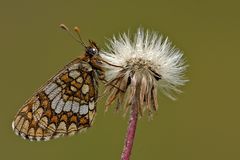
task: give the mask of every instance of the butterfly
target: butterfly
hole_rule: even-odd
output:
[[[43,140],[45,141],[67,135],[73,135],[80,131],[88,128],[92,125],[96,112],[96,103],[98,96],[98,80],[104,79],[104,71],[101,67],[101,59],[99,55],[99,49],[95,42],[89,40],[89,46],[84,45],[79,33],[79,29],[75,27],[75,31],[78,33],[79,39],[75,38],[72,32],[68,32],[71,36],[85,47],[85,51],[84,55],[74,60],[68,64],[41,87],[36,92],[21,108],[16,115],[15,119],[12,123],[12,127],[15,133],[25,139],[33,141],[39,141]],[[69,31],[67,27],[63,24],[59,26],[65,30]]]

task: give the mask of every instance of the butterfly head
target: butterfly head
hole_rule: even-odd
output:
[[[94,41],[89,40],[89,45],[86,45],[83,41],[80,34],[80,29],[78,27],[74,27],[74,30],[77,35],[77,38],[73,33],[66,25],[62,24],[60,24],[60,28],[68,32],[71,37],[78,42],[84,47],[85,47],[85,54],[82,58],[84,61],[89,63],[97,70],[103,72],[102,70],[101,63],[101,57],[99,55],[99,50],[100,50]]]
[[[89,41],[89,46],[86,45],[83,41],[80,34],[80,29],[78,27],[74,27],[74,29],[75,33],[76,31],[77,37],[75,36],[71,30],[69,30],[69,29],[66,25],[62,24],[60,24],[60,28],[61,28],[69,33],[69,34],[72,38],[78,42],[84,47],[85,47],[86,51],[86,55],[90,57],[90,58],[93,57],[93,56],[98,54],[99,50],[99,49],[96,44],[96,43],[90,40]]]
[[[98,55],[99,51],[99,49],[95,42],[94,42],[90,40],[89,41],[90,45],[86,47],[86,54],[90,57],[94,57],[92,56]]]

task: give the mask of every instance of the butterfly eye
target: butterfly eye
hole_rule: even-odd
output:
[[[92,47],[91,47],[87,49],[86,53],[87,53],[92,56],[96,54],[97,53],[97,49]]]

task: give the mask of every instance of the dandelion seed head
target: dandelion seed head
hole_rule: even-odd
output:
[[[150,110],[157,108],[157,88],[160,88],[161,92],[174,100],[173,92],[180,92],[178,86],[184,85],[187,80],[184,77],[184,72],[186,68],[185,62],[183,58],[183,53],[178,49],[167,39],[155,32],[145,31],[140,27],[133,38],[125,33],[121,34],[116,39],[115,35],[108,46],[108,51],[104,51],[100,53],[103,60],[107,62],[104,66],[106,68],[105,77],[108,82],[110,91],[110,102],[120,97],[124,97],[122,92],[126,92],[127,98],[121,99],[127,103],[131,103],[131,94],[137,90],[133,87],[140,87],[139,97],[140,105]]]

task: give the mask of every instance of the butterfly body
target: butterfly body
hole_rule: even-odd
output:
[[[90,46],[86,48],[85,54],[81,57],[74,60],[67,65],[58,73],[45,84],[24,104],[15,117],[15,119],[12,124],[12,127],[15,133],[25,139],[41,141],[39,140],[47,140],[60,137],[66,135],[73,135],[78,132],[91,126],[96,114],[96,103],[98,96],[98,84],[97,79],[102,79],[102,72],[100,65],[98,51],[99,50],[94,42],[90,41]]]

